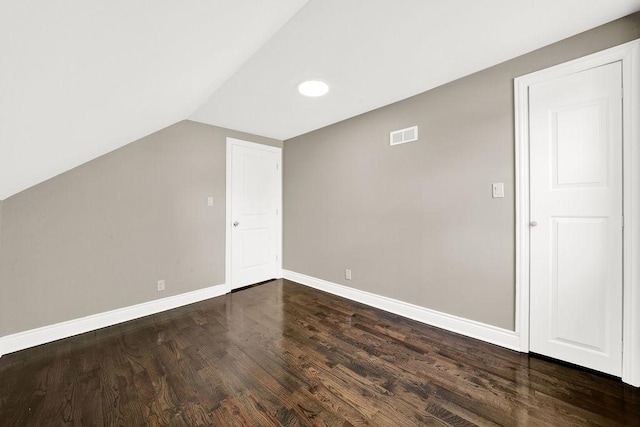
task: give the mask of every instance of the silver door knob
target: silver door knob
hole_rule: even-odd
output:
[[[239,222],[235,221],[233,224],[234,227],[237,227],[239,224]]]
[[[535,221],[531,221],[530,224],[531,227],[535,227],[539,224]]]

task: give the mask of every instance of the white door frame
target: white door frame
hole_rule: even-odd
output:
[[[623,345],[622,381],[640,388],[640,39],[565,63],[517,78],[514,82],[515,105],[516,213],[516,332],[520,340],[520,351],[529,353],[529,297],[530,249],[529,234],[530,230],[529,151],[529,86],[541,82],[618,61],[622,61],[623,95],[623,211],[624,219],[623,244]]]
[[[232,167],[233,163],[232,154],[232,147],[236,146],[266,151],[276,153],[278,160],[278,165],[277,184],[278,188],[277,195],[278,217],[276,235],[276,251],[277,255],[276,272],[276,278],[282,278],[282,191],[282,149],[280,148],[227,137],[226,140],[226,192],[225,243],[225,278],[226,294],[232,291],[232,275],[231,266],[232,242],[231,238],[232,234]]]

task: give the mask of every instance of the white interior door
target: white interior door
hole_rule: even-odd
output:
[[[277,148],[230,139],[227,147],[230,152],[231,167],[230,180],[230,214],[228,218],[230,230],[230,248],[231,288],[234,289],[278,277],[279,263],[281,184],[280,166],[281,150]]]
[[[533,85],[529,88],[530,137],[530,350],[545,355],[614,375],[621,376],[622,362],[622,251],[623,246],[622,161],[622,70],[620,61]]]

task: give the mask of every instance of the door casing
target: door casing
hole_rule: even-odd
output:
[[[231,292],[232,288],[232,271],[231,267],[232,253],[232,229],[233,225],[232,212],[232,168],[233,164],[232,151],[233,146],[270,151],[276,153],[278,158],[279,169],[277,177],[277,203],[278,215],[276,235],[276,251],[277,255],[276,270],[276,278],[282,278],[282,171],[282,149],[280,148],[227,137],[226,140],[226,198],[225,237],[225,284],[227,293]]]
[[[520,340],[520,352],[529,352],[529,277],[530,271],[529,234],[530,230],[529,181],[529,86],[534,84],[618,61],[622,61],[623,99],[623,210],[624,219],[623,242],[623,341],[622,381],[640,388],[640,39],[603,51],[517,78],[514,82],[515,106],[516,242],[516,333]]]

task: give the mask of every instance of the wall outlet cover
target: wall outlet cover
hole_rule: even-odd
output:
[[[492,186],[492,197],[495,198],[504,198],[504,183],[493,183]]]

